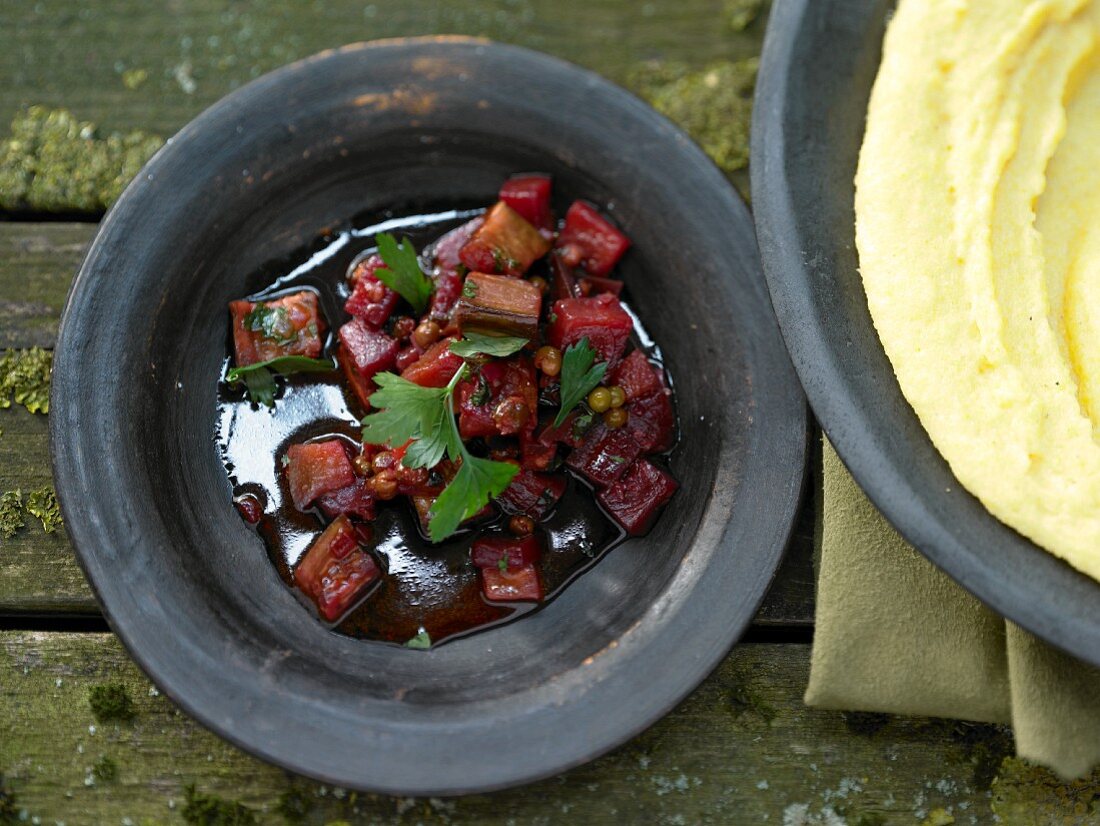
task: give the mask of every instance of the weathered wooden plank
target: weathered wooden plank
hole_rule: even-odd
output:
[[[53,347],[58,321],[70,283],[95,232],[95,225],[84,223],[0,223],[0,348]]]
[[[0,223],[0,345],[15,347],[50,344],[55,336],[58,317],[69,285],[95,229],[94,224],[66,223]],[[65,538],[60,534],[46,535],[33,523],[9,540],[0,539],[0,613],[92,613],[97,609]],[[17,407],[0,411],[0,491],[21,487],[24,494],[50,481],[46,419]],[[811,625],[813,604],[812,541],[812,516],[809,500],[786,560],[757,618],[761,625]]]
[[[747,5],[721,0],[627,3],[610,0],[432,0],[317,0],[308,4],[271,1],[226,4],[218,0],[184,0],[156,5],[155,15],[145,0],[51,4],[30,0],[4,0],[0,16],[0,134],[20,106],[43,104],[69,108],[80,118],[93,120],[110,129],[145,129],[169,135],[222,95],[263,73],[303,56],[350,42],[385,37],[447,33],[478,35],[543,50],[585,65],[622,82],[638,62],[656,58],[695,65],[756,54],[763,27],[760,19],[745,31],[734,30],[730,7]]]
[[[1001,729],[920,719],[856,717],[804,708],[801,699],[808,668],[807,645],[742,645],[687,701],[654,728],[606,758],[560,777],[522,789],[449,801],[396,799],[324,789],[254,760],[203,730],[154,692],[110,635],[4,632],[0,640],[0,766],[20,808],[43,823],[179,822],[187,785],[248,805],[262,822],[283,822],[276,813],[281,795],[294,788],[308,809],[305,822],[319,824],[342,818],[353,823],[754,823],[920,823],[940,809],[961,824],[990,822],[993,807],[1007,815],[1021,798],[1039,804],[1029,811],[1049,822],[1072,813],[1074,804],[1092,799],[1100,774],[1091,784],[1057,785],[1049,775],[1003,758],[1011,743]],[[122,684],[136,712],[131,722],[98,722],[89,707],[89,689],[105,683]],[[104,778],[105,757],[117,767],[113,781]]]

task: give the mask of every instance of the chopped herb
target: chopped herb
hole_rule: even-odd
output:
[[[258,822],[256,814],[253,810],[236,801],[229,801],[216,796],[197,792],[195,785],[190,783],[185,790],[185,805],[181,812],[182,819],[191,826],[255,826]]]
[[[608,365],[604,362],[594,365],[596,352],[590,345],[586,336],[579,342],[568,347],[563,356],[561,372],[561,406],[558,414],[553,423],[554,428],[561,426],[568,414],[590,391],[598,385],[605,375]]]
[[[35,490],[29,495],[26,505],[26,510],[41,521],[44,533],[52,533],[64,523],[54,489],[48,485]]]
[[[12,350],[5,353],[0,359],[0,409],[9,408],[13,401],[24,406],[30,413],[47,413],[49,406],[50,373],[52,365],[52,353],[41,348],[35,347],[28,350]]]
[[[558,318],[555,312],[551,311],[548,316],[548,321],[552,324],[557,322]]]
[[[476,406],[480,407],[484,405],[490,400],[491,392],[489,385],[480,371],[477,376],[477,387],[474,393],[470,397],[470,403]]]
[[[430,649],[432,642],[429,634],[425,629],[421,628],[418,634],[405,643],[405,647],[412,649],[423,650]]]
[[[439,542],[454,533],[462,522],[478,513],[492,498],[501,494],[518,472],[518,467],[512,464],[479,458],[470,454],[462,440],[453,410],[453,394],[458,383],[468,375],[468,367],[463,364],[445,388],[425,388],[391,373],[380,373],[374,377],[379,388],[370,398],[371,405],[380,410],[363,418],[363,441],[372,444],[400,445],[412,440],[402,461],[408,467],[435,467],[446,455],[458,465],[457,473],[437,499],[430,510],[429,534],[433,542]]]
[[[473,298],[477,296],[478,290],[476,282],[468,280],[463,283],[462,295],[467,298]]]
[[[464,358],[469,358],[481,354],[501,358],[510,356],[517,352],[529,343],[528,339],[520,337],[504,336],[491,336],[470,332],[464,334],[462,339],[452,342],[449,348],[451,352]]]
[[[289,466],[290,462],[289,456],[285,453],[281,458],[281,465],[284,469]]]
[[[572,427],[572,434],[575,440],[581,440],[592,426],[595,420],[594,415],[586,412],[579,415],[574,419]]]
[[[92,773],[96,780],[105,783],[109,783],[115,781],[118,776],[118,766],[116,762],[108,756],[104,755],[95,763],[92,769]]]
[[[607,458],[611,461],[616,464],[625,464],[627,460],[621,456],[608,454]]]
[[[125,686],[121,683],[108,683],[92,687],[88,693],[88,701],[93,714],[97,721],[102,722],[131,720],[135,715],[131,699]]]
[[[275,384],[272,370],[284,376],[302,372],[325,372],[335,369],[336,365],[333,361],[325,359],[314,359],[303,356],[294,356],[290,355],[230,369],[226,375],[226,382],[232,384],[243,382],[252,401],[270,407],[274,407]]]
[[[459,263],[455,268],[456,274],[463,278],[469,271],[468,267],[466,265]]]
[[[0,538],[9,539],[15,535],[18,530],[24,526],[22,495],[20,488],[4,492],[0,499]]]
[[[393,235],[386,233],[381,233],[376,236],[378,251],[386,266],[374,272],[375,277],[403,297],[419,314],[425,310],[435,284],[422,270],[415,250],[410,240],[406,237],[399,245]]]
[[[298,340],[298,335],[291,322],[288,311],[285,307],[272,307],[262,303],[257,303],[244,319],[245,328],[254,332],[259,332],[266,338],[280,345],[290,344]]]
[[[508,562],[507,553],[503,553],[498,563],[498,569],[502,572],[507,572],[508,568]]]
[[[494,264],[494,269],[496,272],[500,272],[504,269],[505,257],[501,250],[498,248],[492,248],[492,256]]]

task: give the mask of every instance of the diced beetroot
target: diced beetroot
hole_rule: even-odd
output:
[[[395,309],[399,295],[377,279],[374,273],[385,266],[380,255],[372,255],[357,264],[351,276],[354,283],[351,295],[345,304],[345,310],[351,315],[362,320],[372,327],[377,329],[386,324]]]
[[[483,592],[486,599],[493,602],[520,601],[541,601],[543,597],[542,585],[535,565],[528,565],[517,568],[509,568],[505,571],[492,568],[481,568]]]
[[[474,332],[490,335],[516,336],[531,339],[537,337],[542,305],[542,296],[538,287],[527,280],[479,272],[472,272],[467,275],[463,287],[462,296],[456,304],[454,318],[461,333]]]
[[[433,256],[437,265],[444,271],[454,272],[462,264],[459,255],[460,251],[484,222],[484,216],[479,216],[444,234],[435,244],[433,251]]]
[[[557,504],[564,493],[567,483],[565,478],[559,475],[547,475],[524,470],[520,470],[506,490],[497,499],[509,513],[522,514],[538,521],[546,517]]]
[[[361,320],[356,318],[340,327],[341,352],[350,357],[353,368],[365,379],[371,380],[378,373],[392,369],[399,349],[398,343],[392,338],[384,333],[373,329]]]
[[[664,452],[672,446],[675,426],[675,419],[672,407],[670,391],[662,387],[661,391],[650,396],[630,402],[626,407],[630,417],[625,429],[632,433],[642,454]]]
[[[471,549],[471,559],[477,568],[494,568],[499,570],[501,559],[506,557],[506,566],[510,568],[519,568],[536,563],[541,555],[538,539],[532,534],[522,538],[507,536],[482,537],[474,542]]]
[[[589,203],[578,200],[573,203],[566,214],[565,224],[556,244],[566,262],[573,266],[582,265],[589,276],[604,276],[612,269],[630,245],[630,240],[607,220]]]
[[[499,199],[508,205],[538,229],[549,229],[552,225],[552,217],[550,203],[552,182],[550,176],[540,175],[526,175],[514,177],[504,183],[499,192]]]
[[[318,497],[353,484],[356,478],[344,443],[338,439],[291,445],[286,452],[287,463],[285,469],[292,500],[298,510],[305,511]]]
[[[555,428],[551,424],[546,427],[538,437],[538,441],[542,444],[547,445],[565,444],[570,447],[576,448],[584,441],[584,437],[588,431],[581,424],[592,421],[590,417],[582,419],[580,412],[575,411],[570,413],[559,427]]]
[[[337,360],[340,365],[346,380],[351,388],[356,399],[366,411],[372,407],[369,400],[376,387],[372,380],[364,378],[362,374],[356,369],[354,360],[342,342],[337,348]]]
[[[568,298],[580,297],[580,292],[575,273],[572,267],[564,262],[560,254],[554,253],[549,258],[551,277],[550,292],[553,299],[558,300]]]
[[[411,343],[400,351],[395,359],[395,368],[402,373],[409,367],[419,360],[424,353],[424,351],[415,345]]]
[[[458,403],[460,432],[464,439],[497,435],[512,435],[532,432],[537,423],[538,389],[535,371],[531,359],[525,356],[518,356],[505,361],[489,362],[482,367],[477,375],[466,378],[459,384],[456,392]]]
[[[571,452],[566,460],[567,465],[583,475],[600,488],[613,483],[623,475],[631,464],[641,453],[641,449],[634,436],[627,428],[609,429],[601,423],[592,429],[582,444]]]
[[[598,277],[582,277],[578,283],[579,292],[582,297],[607,293],[617,296],[621,294],[623,287],[623,282],[617,279]]]
[[[533,436],[526,433],[520,433],[521,457],[521,467],[525,470],[540,471],[548,469],[553,463],[557,454],[557,443],[553,442],[546,444]]]
[[[460,251],[459,256],[462,263],[471,271],[502,274],[517,277],[523,275],[533,262],[542,257],[550,250],[550,244],[534,226],[504,202],[497,202],[486,215],[484,222]]]
[[[322,617],[329,622],[334,622],[365,594],[370,585],[380,577],[381,572],[373,557],[361,549],[358,534],[347,516],[342,515],[329,525],[310,547],[295,571],[295,582],[302,591],[314,601]]]
[[[550,344],[562,350],[584,338],[588,338],[590,345],[598,352],[597,360],[614,364],[621,357],[633,328],[632,319],[614,295],[604,294],[595,297],[558,300],[552,307],[551,321],[547,329],[547,339]]]
[[[445,322],[449,320],[454,307],[461,295],[464,277],[455,270],[443,270],[435,277],[435,288],[431,298],[429,313],[432,319],[439,323]]]
[[[231,314],[236,366],[244,366],[288,355],[298,355],[314,358],[320,357],[323,346],[324,323],[320,313],[317,295],[311,291],[306,290],[269,301],[255,303],[243,300],[230,302],[229,307]]]
[[[375,518],[375,501],[365,479],[357,477],[353,484],[335,491],[329,492],[317,498],[316,504],[328,518],[333,518],[344,514],[356,516],[369,522]]]
[[[638,459],[619,481],[597,494],[597,499],[609,514],[631,535],[641,535],[649,529],[659,509],[668,502],[678,487],[678,483],[667,473],[644,459]]]
[[[463,359],[449,350],[453,338],[449,337],[440,340],[426,351],[418,360],[402,371],[401,376],[409,381],[424,387],[445,387],[463,365]]]
[[[634,350],[610,372],[610,384],[621,386],[628,401],[647,397],[664,390],[664,386],[657,371],[641,350]]]

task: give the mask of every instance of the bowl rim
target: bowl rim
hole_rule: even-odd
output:
[[[564,73],[621,101],[649,128],[658,128],[679,144],[676,151],[688,153],[693,164],[704,164],[731,204],[735,221],[729,232],[753,255],[752,287],[759,283],[760,310],[772,311],[759,272],[750,217],[731,185],[704,154],[679,129],[634,96],[591,71],[533,50],[465,36],[439,35],[367,41],[327,50],[275,70],[228,94],[181,129],[150,161],[126,189],[104,219],[69,291],[58,335],[55,364],[58,368],[51,390],[50,451],[59,499],[76,556],[111,628],[146,675],[184,712],[235,746],[296,773],[339,786],[397,795],[447,795],[492,791],[552,776],[598,757],[640,733],[677,705],[718,665],[751,621],[775,574],[792,533],[806,475],[808,436],[805,405],[773,320],[775,356],[787,363],[786,374],[776,376],[772,396],[789,397],[793,403],[774,413],[776,424],[768,423],[769,435],[786,461],[760,484],[773,494],[756,519],[764,527],[754,538],[761,564],[748,588],[751,596],[735,609],[726,609],[729,628],[712,628],[676,671],[653,678],[649,687],[631,688],[641,697],[628,722],[616,722],[614,732],[577,743],[552,742],[539,766],[507,766],[491,780],[464,781],[460,775],[442,781],[416,776],[396,782],[365,780],[363,770],[353,766],[346,774],[308,766],[292,750],[276,749],[189,698],[186,685],[167,679],[128,623],[111,610],[112,583],[94,549],[110,536],[91,505],[81,497],[76,478],[82,459],[79,451],[70,449],[68,420],[79,401],[76,381],[68,368],[77,362],[84,344],[73,331],[82,301],[93,289],[102,240],[125,220],[151,171],[157,172],[167,156],[183,152],[192,136],[216,123],[261,85],[281,81],[334,59],[383,50],[429,46],[470,51],[486,50]],[[659,635],[626,634],[616,652],[600,653],[606,669],[600,689],[606,694],[617,682],[621,698],[631,669],[622,666],[615,673],[607,663],[621,661],[633,647],[652,646]],[[671,602],[670,586],[642,616],[661,610],[661,602]],[[720,530],[723,543],[734,526],[726,525]],[[443,732],[458,737],[464,732]]]
[[[824,318],[816,290],[841,292],[835,264],[838,256],[855,255],[854,224],[851,238],[837,239],[836,234],[804,229],[817,205],[798,193],[799,182],[790,169],[801,157],[797,144],[812,140],[790,125],[791,96],[798,83],[791,77],[807,56],[799,51],[801,38],[819,16],[830,13],[821,0],[789,0],[774,6],[765,39],[754,105],[751,158],[754,217],[767,283],[786,344],[817,420],[850,473],[878,509],[910,544],[996,613],[1081,660],[1100,667],[1100,617],[1093,594],[1100,594],[1100,586],[992,516],[955,478],[918,421],[919,435],[902,450],[890,444],[881,421],[894,396],[902,397],[905,412],[889,421],[896,433],[902,420],[917,419],[903,396],[864,305],[860,328],[867,324],[879,349],[871,366],[854,365],[846,352],[846,319]],[[885,15],[893,3],[881,0],[849,8],[831,31],[865,26],[871,13]],[[908,473],[917,455],[937,466],[938,486],[917,484],[915,474]],[[1092,600],[1092,607],[1050,597],[1049,581],[1072,586],[1079,602]],[[990,558],[1009,549],[1032,570],[1030,577]],[[809,106],[826,108],[819,95]]]

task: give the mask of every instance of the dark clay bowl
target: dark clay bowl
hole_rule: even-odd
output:
[[[683,134],[641,102],[589,72],[526,50],[457,37],[364,43],[316,56],[266,76],[222,100],[181,131],[144,169],[105,220],[71,291],[56,351],[51,419],[55,476],[70,534],[108,620],[145,672],[183,709],[230,741],[288,769],[342,786],[400,794],[449,794],[504,787],[559,772],[606,752],[663,716],[717,664],[748,624],[772,577],[791,529],[804,471],[805,406],[768,302],[748,213],[724,178]],[[357,214],[408,213],[424,204],[491,203],[502,179],[522,169],[550,172],[562,205],[579,195],[607,205],[636,244],[622,266],[630,299],[662,347],[675,380],[684,436],[671,464],[683,487],[649,536],[619,546],[547,607],[520,621],[425,652],[346,638],[325,630],[280,581],[259,539],[237,515],[213,441],[217,380],[227,349],[226,302],[263,286],[247,278],[268,262],[280,261]]]
[[[768,30],[757,89],[752,154],[754,213],[768,283],[785,339],[814,412],[843,461],[878,508],[913,545],[991,608],[1037,635],[1088,662],[1100,666],[1100,585],[1046,552],[996,519],[957,482],[903,396],[871,321],[858,268],[854,236],[854,178],[864,131],[866,107],[879,64],[887,16],[894,6],[893,0],[788,0],[774,7]]]

